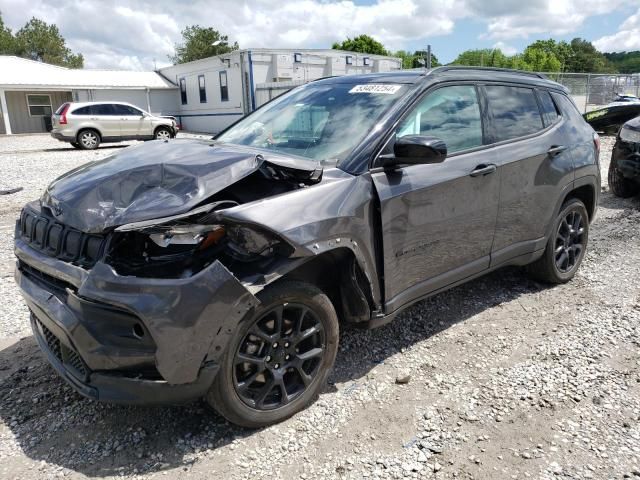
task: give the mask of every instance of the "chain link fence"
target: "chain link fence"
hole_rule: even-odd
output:
[[[548,78],[557,82],[567,87],[576,104],[584,113],[601,107],[615,100],[618,94],[640,96],[640,74],[598,74],[576,73],[544,73]]]
[[[543,73],[549,78],[567,87],[578,108],[584,113],[601,107],[615,100],[617,94],[640,96],[640,74],[598,74],[576,73]],[[261,105],[295,87],[306,82],[303,81],[290,81],[288,82],[277,82],[265,83],[256,85],[256,107]]]

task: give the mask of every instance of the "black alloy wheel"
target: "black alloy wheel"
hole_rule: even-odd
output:
[[[579,211],[570,211],[559,224],[556,236],[555,261],[557,270],[562,273],[567,273],[574,269],[581,254],[584,248],[584,234],[585,230],[583,217]]]
[[[339,338],[339,323],[335,309],[329,297],[315,285],[295,280],[286,280],[267,287],[256,295],[260,304],[248,312],[246,316],[237,326],[227,347],[219,360],[220,369],[206,396],[207,402],[229,421],[245,427],[258,428],[282,421],[313,403],[324,387],[336,357]]]
[[[304,305],[295,303],[287,303],[274,308],[262,316],[252,327],[241,342],[234,359],[234,386],[239,396],[248,406],[260,410],[275,409],[286,405],[301,395],[317,374],[325,351],[325,333],[321,323],[313,311]]]
[[[584,203],[576,198],[570,198],[562,206],[559,212],[553,221],[546,247],[542,256],[528,266],[529,273],[538,280],[547,283],[564,283],[570,281],[575,275],[584,257],[588,243],[590,218]]]

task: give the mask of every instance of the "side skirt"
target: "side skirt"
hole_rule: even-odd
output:
[[[541,257],[544,253],[545,248],[517,256],[496,264],[483,271],[475,273],[469,276],[440,288],[436,289],[405,304],[391,312],[373,317],[370,321],[363,325],[364,328],[371,329],[380,327],[394,320],[402,312],[413,305],[421,301],[458,286],[485,275],[501,268],[508,266],[523,266],[532,263]]]

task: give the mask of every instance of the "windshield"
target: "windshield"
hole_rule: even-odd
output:
[[[368,132],[372,129],[383,114],[407,89],[407,85],[385,84],[361,84],[351,83],[317,84],[311,83],[284,95],[244,119],[217,138],[219,141],[271,150],[280,153],[291,154],[316,160],[325,166],[334,166],[337,162],[346,158]]]

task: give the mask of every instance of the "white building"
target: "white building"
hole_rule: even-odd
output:
[[[335,50],[248,49],[164,68],[154,72],[115,71],[71,69],[11,56],[0,56],[0,134],[46,132],[50,126],[50,115],[63,103],[69,101],[123,101],[131,103],[151,113],[176,116],[183,129],[196,132],[217,133],[249,112],[295,86],[323,77],[363,73],[384,72],[402,69],[402,62],[398,58]]]
[[[45,132],[50,125],[51,114],[63,103],[68,101],[113,100],[127,101],[153,113],[162,113],[175,110],[178,87],[154,72],[115,71],[70,69],[12,56],[0,56],[0,134]]]
[[[191,131],[216,133],[273,98],[296,86],[322,77],[399,70],[403,67],[401,59],[397,58],[336,50],[248,49],[231,52],[227,54],[163,68],[158,73],[180,87],[177,110],[171,113],[178,117],[183,129]]]

